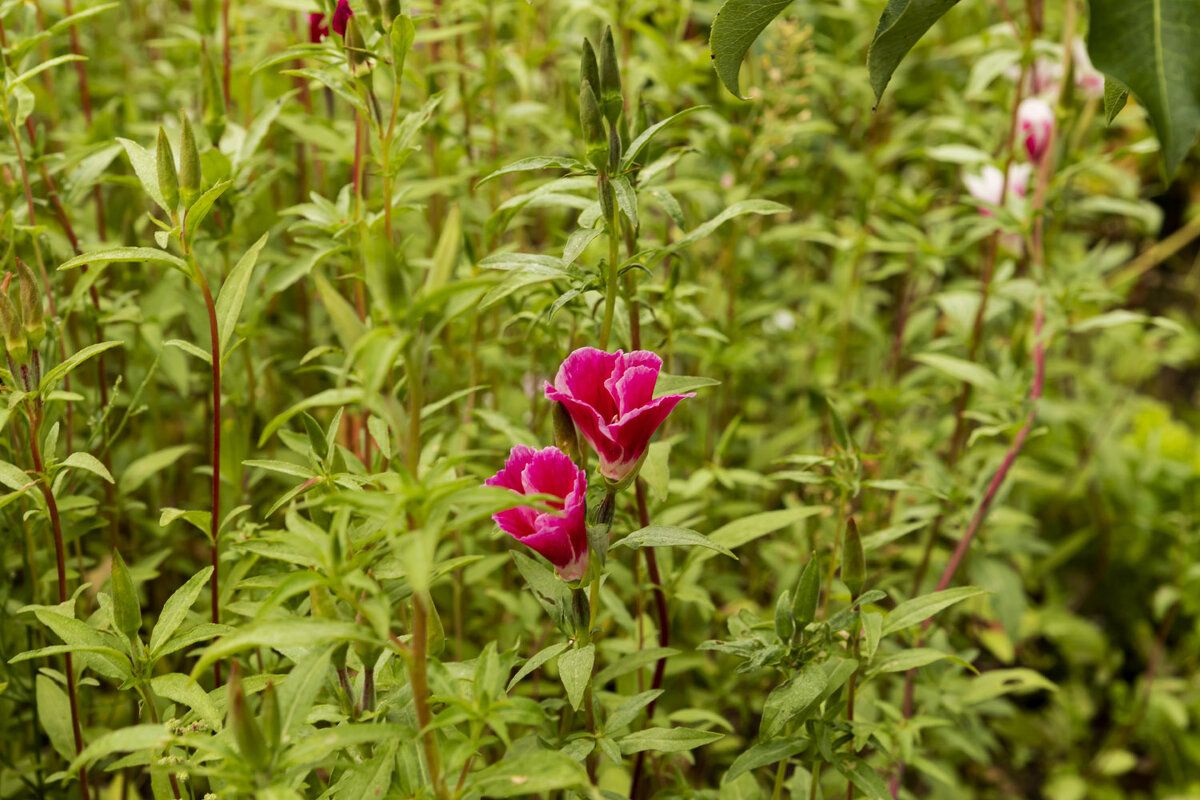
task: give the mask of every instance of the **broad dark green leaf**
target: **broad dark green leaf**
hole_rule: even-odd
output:
[[[726,0],[713,21],[710,38],[710,44],[713,63],[719,77],[726,88],[739,99],[745,99],[740,92],[739,74],[741,65],[747,52],[764,29],[790,4],[793,0]]]
[[[896,68],[911,49],[933,24],[939,20],[959,0],[890,0],[881,17],[870,46],[867,60],[870,82],[878,103]]]

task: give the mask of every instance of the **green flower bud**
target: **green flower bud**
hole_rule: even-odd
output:
[[[241,681],[241,671],[238,661],[232,663],[227,690],[228,726],[233,728],[239,751],[248,764],[257,771],[266,767],[269,762],[270,756],[263,733],[248,705]]]
[[[6,292],[0,292],[0,333],[3,337],[6,350],[9,357],[18,364],[23,365],[28,362],[29,349],[26,335],[21,323],[20,315]]]
[[[616,125],[609,126],[608,149],[608,157],[607,166],[609,174],[619,174],[622,151],[622,142]]]
[[[581,57],[581,66],[580,70],[581,84],[587,83],[591,85],[594,89],[601,86],[598,63],[595,51],[589,39],[585,37]]]
[[[20,303],[25,331],[32,346],[36,348],[46,336],[46,326],[44,321],[42,301],[39,284],[31,269],[19,256],[15,261],[18,273]]]
[[[607,27],[601,43],[601,48],[599,68],[600,76],[600,101],[602,105],[605,117],[611,124],[615,124],[623,109],[623,101],[621,91],[621,81],[618,62],[611,27]]]
[[[199,153],[190,120],[186,112],[181,112],[182,123],[179,182],[180,195],[185,209],[190,208],[194,201],[199,196],[202,182],[202,170]]]
[[[796,622],[791,609],[790,591],[784,590],[777,601],[774,616],[774,625],[777,636],[785,642],[790,640],[796,630]]]
[[[849,517],[847,525],[841,574],[843,582],[851,592],[852,598],[856,598],[861,595],[865,582],[865,561],[862,540],[853,517]]]
[[[402,6],[400,0],[384,0],[383,4],[382,19],[384,27],[389,29],[396,18],[402,15]]]
[[[345,43],[347,56],[353,73],[358,75],[367,62],[366,49],[366,44],[355,17],[351,16],[346,23]]]
[[[172,150],[165,131],[160,125],[158,135],[156,157],[159,188],[168,209],[174,213],[178,205],[179,197],[179,184]]]
[[[383,12],[380,0],[366,0],[366,5],[369,16],[373,19],[380,20],[383,14]]]
[[[599,106],[591,84],[586,82],[581,85],[580,96],[580,118],[587,149],[587,158],[597,169],[603,172],[607,168],[608,152],[608,143]]]
[[[793,613],[797,626],[801,630],[814,620],[820,592],[820,564],[819,557],[813,553],[801,574],[797,587],[793,607]]]
[[[214,144],[220,141],[226,125],[226,119],[224,97],[216,67],[208,52],[206,45],[202,42],[201,56],[203,81],[202,94],[204,109],[204,126],[211,140]]]
[[[577,465],[580,461],[577,430],[568,410],[562,402],[553,402],[553,425],[556,446]]]
[[[281,736],[281,732],[278,694],[272,682],[268,681],[262,692],[258,716],[262,723],[265,740],[269,750],[273,751],[278,747]]]

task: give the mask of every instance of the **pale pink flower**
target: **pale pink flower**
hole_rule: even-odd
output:
[[[1097,98],[1103,97],[1104,93],[1105,79],[1103,74],[1096,70],[1092,63],[1084,40],[1080,37],[1074,37],[1072,44],[1072,57],[1074,61],[1074,80],[1076,85],[1086,97]]]
[[[654,392],[663,361],[651,351],[641,351],[609,353],[586,346],[571,353],[563,362],[552,385],[547,383],[545,389],[546,398],[563,403],[579,431],[600,456],[599,473],[612,482],[621,483],[635,474],[646,451],[650,439],[681,399],[694,397],[694,393],[665,395],[655,399]]]
[[[994,165],[988,164],[978,173],[968,173],[963,175],[963,182],[969,194],[978,201],[995,206],[1002,206],[1004,199],[1001,194],[1005,191],[1004,173]],[[1032,172],[1032,165],[1027,163],[1011,165],[1008,174],[1007,199],[1024,198],[1027,192],[1029,179]],[[979,212],[986,216],[993,216],[994,212],[991,208],[981,207]]]
[[[585,574],[588,564],[588,542],[586,532],[586,475],[557,447],[548,447],[540,451],[524,445],[513,446],[504,468],[484,483],[488,486],[506,488],[520,495],[547,494],[560,499],[549,503],[558,511],[543,511],[530,506],[522,506],[495,513],[493,518],[500,528],[543,556],[554,565],[557,574],[565,581],[577,580]]]
[[[1019,134],[1031,161],[1039,163],[1049,147],[1055,123],[1054,110],[1048,102],[1038,97],[1031,97],[1023,100],[1018,108],[1017,121]]]

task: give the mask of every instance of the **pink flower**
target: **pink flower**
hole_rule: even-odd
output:
[[[1053,109],[1047,101],[1037,97],[1031,97],[1023,100],[1018,108],[1017,122],[1021,137],[1031,160],[1036,163],[1040,162],[1049,147],[1055,123],[1055,117]]]
[[[549,399],[563,403],[580,432],[600,455],[600,474],[611,481],[620,483],[635,475],[647,448],[649,440],[681,399],[695,397],[694,393],[654,396],[655,385],[662,366],[662,360],[652,352],[643,351],[608,353],[586,346],[571,353],[562,364],[552,385],[546,383],[545,394]]]
[[[493,518],[500,528],[543,556],[553,564],[559,577],[568,581],[578,580],[585,574],[588,564],[588,545],[585,514],[586,476],[564,453],[553,446],[539,451],[527,446],[519,445],[513,447],[503,469],[485,481],[485,485],[506,488],[521,495],[548,494],[561,499],[551,503],[559,512],[542,511],[528,505],[495,513]]]
[[[1022,91],[1028,95],[1046,95],[1058,93],[1062,72],[1062,64],[1044,57],[1038,57],[1026,72],[1026,78]],[[1021,76],[1021,64],[1013,64],[1002,73],[1010,80],[1015,83]]]
[[[1005,189],[1004,173],[998,168],[989,164],[984,167],[979,174],[965,174],[962,179],[968,192],[975,200],[995,206],[1000,206],[1005,198],[1001,196]],[[1032,170],[1032,164],[1012,164],[1008,173],[1007,199],[1025,197]],[[980,213],[986,216],[994,216],[992,208],[980,207]]]
[[[329,35],[329,27],[325,23],[325,14],[317,12],[311,12],[308,20],[309,28],[309,37],[310,43],[317,44]]]
[[[332,19],[331,28],[335,32],[344,38],[348,21],[354,14],[349,4],[348,0],[338,0]]]
[[[1103,97],[1105,81],[1104,75],[1095,69],[1092,63],[1084,40],[1080,37],[1074,37],[1072,44],[1072,57],[1074,61],[1074,76],[1075,84],[1086,97],[1097,98]]]

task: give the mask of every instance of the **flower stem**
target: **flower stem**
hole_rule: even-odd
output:
[[[66,585],[64,537],[58,508],[52,489],[44,472],[44,464],[40,449],[39,439],[41,424],[40,410],[30,408],[30,448],[34,469],[38,476],[38,485],[45,501],[51,524],[55,549],[59,602],[66,603],[68,599]],[[75,750],[77,757],[83,750],[81,723],[72,654],[68,651],[65,655],[65,668]],[[86,766],[80,766],[79,775],[83,800],[91,800]]]
[[[615,209],[607,221],[609,248],[609,258],[605,297],[605,308],[599,342],[599,349],[607,351],[612,328],[618,289],[619,240],[620,233],[617,222],[617,213]],[[608,189],[606,177],[601,176],[599,180],[600,189],[602,193]]]
[[[641,552],[645,555],[648,577],[653,587],[659,632],[659,647],[666,648],[670,645],[670,622],[665,593],[663,589],[654,548],[644,548]],[[635,481],[635,492],[639,521],[642,527],[649,526],[649,517],[647,507],[644,482],[640,478]],[[640,751],[635,761],[630,796],[634,800],[639,800],[642,786],[641,778],[645,755],[645,751]],[[651,686],[651,691],[661,689],[664,677],[666,661],[665,656],[657,660]],[[652,717],[657,701],[651,701],[647,707],[647,718]]]
[[[435,731],[431,729],[432,717],[429,705],[430,692],[427,671],[427,635],[428,611],[425,604],[425,600],[419,592],[415,592],[412,597],[413,609],[411,680],[422,745],[426,760],[431,783],[438,798],[446,798],[445,788],[442,782],[440,758]]]

